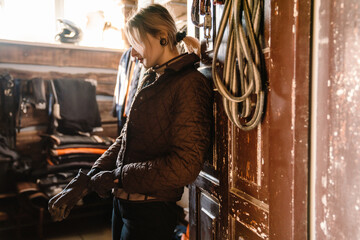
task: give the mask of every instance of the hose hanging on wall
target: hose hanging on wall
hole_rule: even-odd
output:
[[[261,56],[262,52],[259,46],[259,33],[262,9],[260,0],[227,0],[224,9],[214,47],[214,55],[212,65],[212,72],[214,84],[219,92],[223,97],[225,111],[231,122],[241,129],[247,131],[256,127],[261,120],[264,104],[264,95],[261,71]],[[227,22],[229,33],[222,77],[219,74],[218,69],[219,63],[217,59],[219,48],[222,42]],[[241,21],[244,17],[244,23]]]

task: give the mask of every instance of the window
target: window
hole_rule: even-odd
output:
[[[56,35],[61,32],[66,25],[60,22],[59,19],[72,23],[81,29],[82,35],[81,40],[73,44],[80,46],[99,47],[121,49],[127,48],[125,38],[123,31],[125,20],[125,5],[119,0],[27,0],[0,0],[0,39],[47,43],[61,43],[58,37],[56,40]]]

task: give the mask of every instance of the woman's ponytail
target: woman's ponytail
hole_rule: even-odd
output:
[[[198,55],[200,57],[201,52],[200,51],[200,43],[198,39],[190,36],[185,36],[182,40],[184,43],[185,51],[189,53],[194,53]]]

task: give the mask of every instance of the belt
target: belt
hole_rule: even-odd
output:
[[[118,188],[116,189],[114,189],[113,192],[114,196],[120,199],[131,201],[143,201],[156,200],[157,198],[155,197],[142,194],[136,193],[128,193],[123,190],[124,189]]]

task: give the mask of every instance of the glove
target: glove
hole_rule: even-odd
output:
[[[109,191],[113,188],[117,186],[121,186],[120,169],[116,169],[112,171],[101,171],[92,177],[89,184],[91,188],[91,190],[95,191],[101,198],[104,198],[109,197]]]
[[[48,209],[54,221],[61,221],[67,217],[72,209],[80,199],[81,199],[87,194],[89,190],[88,185],[89,187],[90,176],[87,175],[80,169],[76,177],[72,179],[68,185],[63,189],[64,190],[49,200]]]

